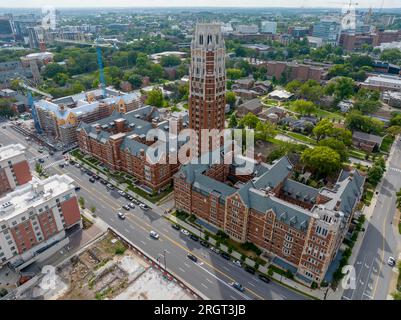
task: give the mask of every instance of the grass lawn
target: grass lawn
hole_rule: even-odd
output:
[[[266,105],[270,107],[273,106],[278,106],[279,104],[280,103],[276,100],[267,98],[263,98],[265,99],[262,99],[262,102]]]
[[[380,148],[381,151],[389,153],[387,152],[389,152],[394,141],[394,137],[390,135],[386,135],[384,138]]]
[[[363,197],[363,202],[368,206],[370,205],[372,197],[373,197],[373,191],[371,190],[366,190]]]
[[[365,160],[366,158],[366,154],[362,152],[354,150],[350,150],[348,151],[349,155],[350,156],[361,160]]]
[[[289,131],[283,131],[283,135],[284,134],[298,140],[300,140],[309,144],[315,145],[316,143],[317,142],[313,139],[302,134]]]
[[[324,118],[333,119],[338,122],[339,120],[343,120],[346,119],[342,115],[324,110],[318,108],[312,115],[314,115],[319,118],[320,117]],[[288,104],[284,104],[285,108],[286,108],[291,111],[296,113],[296,111],[294,107],[291,103],[286,103]]]

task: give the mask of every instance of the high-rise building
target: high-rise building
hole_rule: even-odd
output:
[[[31,180],[32,176],[30,172],[29,165],[25,155],[25,147],[20,144],[11,144],[0,148],[0,195],[13,190],[18,186],[25,184]]]
[[[191,43],[191,63],[189,73],[189,116],[190,128],[196,131],[198,139],[198,143],[199,151],[202,144],[200,134],[202,129],[214,129],[223,130],[225,125],[226,86],[225,65],[225,45],[221,30],[221,25],[214,23],[200,23],[196,25],[194,36]],[[211,148],[211,143],[209,140],[209,148]]]
[[[261,24],[261,32],[264,33],[276,34],[277,30],[277,22],[273,21],[262,21]]]
[[[312,35],[314,37],[322,38],[324,43],[335,45],[337,45],[339,40],[341,28],[340,23],[336,21],[332,20],[321,20],[321,21],[317,23],[313,26],[313,30]]]
[[[0,267],[5,264],[8,263],[15,267],[23,267],[32,262],[42,252],[56,245],[67,237],[65,230],[81,224],[80,212],[74,188],[73,179],[66,175],[55,175],[44,180],[34,178],[27,184],[16,189],[0,199]]]

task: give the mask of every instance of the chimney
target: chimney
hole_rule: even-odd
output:
[[[337,211],[339,210],[341,202],[341,200],[338,200],[335,206],[334,210]]]
[[[140,150],[140,156],[141,158],[145,156],[145,152],[143,148],[141,149]]]
[[[98,123],[96,126],[96,132],[98,135],[101,131],[101,127]]]
[[[259,165],[261,163],[263,159],[261,158],[263,157],[262,153],[258,153],[255,160],[256,160]]]

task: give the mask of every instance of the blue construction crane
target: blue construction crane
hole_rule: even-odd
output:
[[[97,57],[99,69],[100,82],[102,90],[103,96],[105,99],[106,95],[106,86],[104,74],[102,58],[102,53],[101,48],[98,43],[98,39],[96,39],[95,42],[97,54]]]
[[[42,134],[42,129],[36,112],[36,108],[34,104],[34,100],[32,94],[30,90],[28,90],[28,105],[30,106],[32,117],[33,118],[36,131],[38,134]]]

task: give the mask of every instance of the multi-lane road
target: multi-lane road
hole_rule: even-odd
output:
[[[159,260],[162,264],[166,263],[167,269],[177,275],[209,299],[239,300],[244,299],[283,299],[287,300],[306,299],[304,296],[273,281],[267,284],[230,262],[171,227],[171,223],[153,210],[144,211],[137,206],[127,211],[121,208],[122,204],[127,204],[127,200],[119,195],[116,191],[108,191],[106,187],[98,182],[93,183],[89,182],[89,176],[76,167],[70,165],[60,169],[58,165],[63,158],[59,153],[53,156],[37,153],[38,146],[31,142],[26,141],[24,137],[10,128],[0,130],[0,143],[4,145],[11,142],[20,143],[27,146],[27,154],[33,169],[36,158],[41,157],[45,159],[44,166],[49,174],[69,174],[81,188],[77,195],[84,197],[86,207],[96,206],[96,216],[107,224],[117,230],[134,244],[149,255]],[[229,284],[234,281],[240,282],[246,289],[243,293],[238,291]],[[149,237],[149,233],[152,229],[160,234],[160,240],[155,240]],[[195,263],[186,257],[189,252],[197,256],[199,262]],[[128,217],[124,220],[118,219],[117,211],[124,211]]]
[[[397,140],[394,144],[390,154],[388,169],[384,175],[375,206],[364,235],[363,241],[358,254],[354,265],[355,271],[355,289],[344,290],[343,299],[364,300],[381,300],[386,299],[389,292],[389,286],[392,275],[393,268],[387,264],[388,259],[390,256],[397,259],[398,245],[400,238],[396,225],[393,221],[396,207],[396,197],[395,193],[401,188],[401,141]]]

